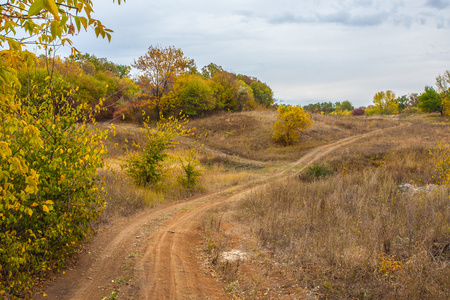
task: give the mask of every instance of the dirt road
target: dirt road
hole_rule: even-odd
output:
[[[222,204],[236,201],[267,183],[282,179],[296,173],[335,150],[358,140],[381,133],[381,129],[372,132],[343,139],[337,142],[315,148],[297,161],[289,165],[282,171],[278,171],[266,177],[240,185],[204,195],[179,203],[174,203],[154,209],[145,211],[126,220],[122,220],[113,226],[99,233],[80,255],[77,266],[67,270],[44,290],[46,296],[36,295],[34,299],[103,299],[114,299],[115,293],[119,294],[121,299],[228,299],[220,283],[202,266],[198,249],[201,245],[202,221],[208,212]]]

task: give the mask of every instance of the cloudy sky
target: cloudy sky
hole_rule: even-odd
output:
[[[314,102],[350,100],[355,106],[369,105],[376,91],[391,89],[399,96],[413,92],[421,93],[425,85],[434,85],[435,77],[450,68],[450,0],[338,0],[197,0],[193,1],[177,0],[130,0],[119,6],[111,0],[94,0],[95,17],[115,31],[111,42],[95,39],[93,32],[82,32],[75,40],[75,44],[80,51],[107,58],[117,63],[130,65],[134,59],[144,54],[150,45],[171,46],[182,49],[186,56],[194,59],[199,68],[213,62],[232,72],[255,76],[272,87],[275,97],[285,103],[304,105]]]

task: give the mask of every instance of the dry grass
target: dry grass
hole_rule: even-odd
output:
[[[272,138],[273,131],[272,127],[276,120],[277,112],[270,110],[257,111],[234,113],[224,113],[201,119],[194,120],[189,123],[195,134],[195,138],[206,145],[223,151],[230,154],[235,154],[250,159],[262,161],[287,161],[296,159],[306,150],[352,135],[393,126],[398,124],[398,120],[392,118],[358,117],[348,117],[312,115],[313,126],[301,136],[300,142],[290,147],[283,147],[275,143]]]
[[[151,208],[174,201],[181,201],[195,195],[201,194],[236,185],[254,178],[257,174],[253,171],[254,166],[242,164],[220,156],[199,154],[199,168],[202,174],[195,189],[185,189],[178,180],[182,175],[180,159],[186,155],[184,150],[192,147],[192,145],[180,144],[168,150],[170,157],[165,163],[166,175],[163,181],[156,186],[139,187],[133,184],[126,176],[122,168],[126,153],[126,146],[134,143],[140,143],[144,140],[138,127],[127,124],[126,126],[116,125],[116,135],[105,142],[108,148],[107,163],[109,167],[99,171],[99,175],[105,177],[105,189],[107,193],[107,206],[102,215],[102,221],[113,222],[115,218],[129,216],[146,209]]]
[[[435,170],[436,163],[443,160],[442,152],[434,151],[433,157],[428,151],[437,146],[438,141],[449,142],[448,123],[406,118],[412,125],[400,127],[342,148],[320,163],[333,169],[334,174],[315,180],[304,180],[304,175],[275,183],[249,196],[235,207],[236,225],[251,232],[258,246],[253,246],[253,260],[240,265],[232,282],[238,282],[239,297],[251,299],[282,298],[292,298],[294,292],[311,298],[428,299],[450,299],[450,198],[448,186],[442,185],[428,192],[404,192],[398,186],[402,184],[412,182],[419,186],[440,183]],[[330,123],[337,124],[337,120],[323,120],[322,124]],[[227,236],[226,230],[220,229],[221,236]],[[248,276],[248,269],[252,269],[252,276]],[[256,284],[253,276],[260,278]]]

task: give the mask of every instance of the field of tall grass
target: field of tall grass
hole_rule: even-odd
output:
[[[240,298],[261,299],[302,297],[332,299],[450,299],[450,204],[449,185],[444,183],[435,167],[450,152],[436,149],[439,141],[448,146],[450,135],[448,120],[430,120],[423,118],[407,119],[405,125],[340,148],[325,159],[309,167],[301,174],[269,185],[245,198],[235,206],[220,213],[227,222],[227,226],[209,226],[207,238],[210,252],[218,256],[221,251],[228,251],[234,247],[247,250],[249,258],[236,263],[214,261],[217,269],[222,271],[232,294]],[[320,116],[322,123],[335,125],[339,122],[337,118],[328,121],[326,116]],[[238,229],[247,237],[237,242],[232,240]]]

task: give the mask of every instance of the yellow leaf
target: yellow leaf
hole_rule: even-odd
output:
[[[49,207],[48,209],[47,205],[43,205],[42,208],[44,212],[48,213],[49,211]]]
[[[35,202],[31,205],[29,206],[31,207],[35,207],[39,205]]]
[[[32,216],[33,212],[33,210],[29,208],[27,208],[25,209],[27,214],[30,216]]]
[[[47,10],[53,15],[55,19],[59,21],[60,20],[59,11],[58,13],[58,8],[54,0],[43,0],[44,5]]]

